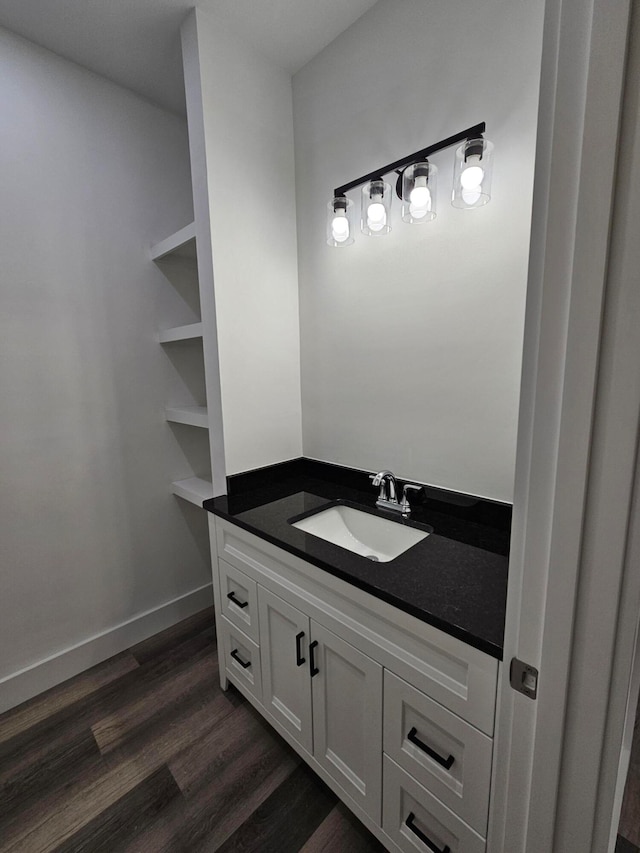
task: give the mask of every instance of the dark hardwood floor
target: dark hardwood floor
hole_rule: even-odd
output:
[[[381,853],[384,849],[233,687],[226,694],[219,689],[212,611],[205,611],[101,664],[0,717],[0,853],[135,853],[180,853],[184,851],[237,853]]]
[[[623,799],[619,828],[619,839],[616,853],[639,853],[640,839],[640,704],[637,710],[628,772]]]
[[[225,694],[219,688],[212,611],[207,610],[0,716],[0,853],[213,853],[381,853],[385,850],[233,687]],[[640,840],[640,720],[638,716],[622,813],[617,853],[637,853]]]
[[[638,849],[636,845],[633,844],[624,838],[622,836],[618,835],[615,849],[615,853],[638,853]]]

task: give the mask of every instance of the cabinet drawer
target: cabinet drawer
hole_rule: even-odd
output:
[[[384,752],[457,814],[482,834],[486,834],[493,743],[491,739],[386,669],[384,675]]]
[[[227,620],[223,616],[219,628],[219,647],[221,638],[225,669],[227,673],[254,696],[258,701],[262,702],[262,689],[260,651],[259,646],[246,636]]]
[[[254,580],[246,576],[243,572],[227,563],[223,560],[219,560],[219,568],[221,595],[221,612],[226,618],[256,643],[259,642],[258,608],[257,595],[257,585]]]
[[[383,828],[389,837],[406,853],[436,853],[485,853],[486,847],[485,840],[387,756],[383,760]]]

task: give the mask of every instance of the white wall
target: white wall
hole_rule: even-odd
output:
[[[371,470],[389,467],[403,477],[500,500],[512,499],[542,25],[543,2],[440,0],[382,0],[293,77],[299,260],[304,455]],[[487,135],[496,145],[492,202],[481,210],[455,210],[449,203],[454,148],[432,157],[439,170],[438,218],[432,223],[413,227],[402,223],[396,205],[394,229],[386,238],[357,237],[355,245],[338,251],[324,245],[325,210],[334,187],[481,121],[487,122]]]
[[[291,76],[257,53],[255,48],[242,41],[225,18],[196,11],[212,242],[226,470],[228,475],[301,455],[300,366]]]
[[[0,679],[189,593],[209,582],[205,514],[171,495],[169,484],[189,467],[163,414],[167,360],[155,339],[161,274],[148,257],[149,246],[192,219],[186,124],[129,92],[0,29],[0,239],[2,250],[0,339]],[[0,705],[6,703],[11,683],[0,684]]]

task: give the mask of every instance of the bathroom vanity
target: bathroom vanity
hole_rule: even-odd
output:
[[[235,685],[391,852],[478,853],[485,851],[490,802],[496,694],[499,679],[507,572],[507,556],[465,542],[491,535],[491,527],[461,518],[467,510],[452,506],[448,523],[439,501],[415,514],[435,531],[389,562],[374,562],[294,527],[292,521],[319,508],[347,499],[374,514],[373,495],[336,483],[293,479],[207,501],[213,554],[215,598],[222,686]],[[497,535],[492,547],[504,551],[506,539]],[[439,534],[443,527],[458,539]]]

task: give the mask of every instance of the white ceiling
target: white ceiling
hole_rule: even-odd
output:
[[[179,28],[187,12],[195,4],[189,0],[0,0],[0,25],[126,87],[175,112],[185,112]],[[279,65],[293,74],[372,6],[377,0],[202,0],[197,6],[215,15],[223,15],[233,22],[241,35]]]

